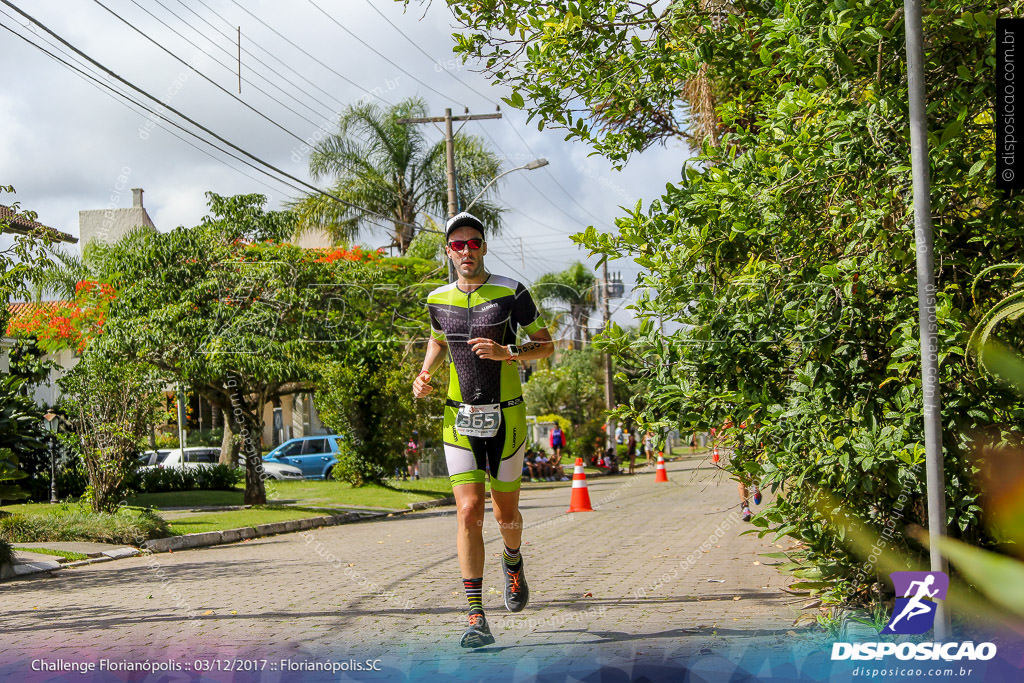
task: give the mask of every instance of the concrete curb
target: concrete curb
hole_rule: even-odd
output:
[[[414,511],[454,504],[455,502],[454,496],[429,501],[418,502],[407,504],[411,511]]]
[[[249,539],[306,530],[326,526],[331,526],[386,516],[391,513],[365,513],[347,512],[341,514],[272,523],[226,530],[196,533],[147,541],[142,544],[143,548],[153,553],[170,552],[237,542]]]
[[[249,539],[350,523],[368,519],[380,518],[435,507],[454,504],[454,497],[439,499],[409,504],[409,510],[370,512],[352,512],[224,530],[198,533],[150,540],[143,543],[142,549],[151,553],[169,552],[234,543]],[[78,561],[63,563],[44,561],[0,565],[0,581],[32,574],[82,566],[140,554],[139,550],[132,548],[117,548],[106,552],[101,556]]]

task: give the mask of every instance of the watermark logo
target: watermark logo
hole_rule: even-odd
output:
[[[1005,190],[1021,190],[1024,186],[1024,157],[1018,137],[1021,133],[1019,112],[1016,108],[1016,88],[1022,85],[1017,69],[1016,48],[1024,42],[1024,18],[1000,18],[996,21],[996,45],[997,49],[996,86],[996,150],[997,168],[996,187]]]
[[[933,628],[937,600],[945,600],[949,582],[948,576],[944,572],[898,571],[890,574],[897,595],[891,619],[881,632],[883,634],[922,634]]]
[[[892,617],[879,635],[916,635],[925,633],[933,628],[938,600],[946,600],[950,578],[943,572],[917,571],[899,571],[889,574],[893,581],[896,597]],[[831,661],[852,660],[881,660],[891,656],[899,660],[936,661],[988,661],[997,655],[997,646],[992,642],[949,641],[945,642],[833,642],[831,654]]]

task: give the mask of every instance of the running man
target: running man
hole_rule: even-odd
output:
[[[432,392],[431,376],[448,354],[450,377],[443,423],[445,458],[457,506],[457,548],[460,568],[469,605],[469,625],[461,640],[462,647],[473,648],[494,643],[482,608],[482,581],[485,555],[483,539],[485,472],[490,476],[492,506],[505,546],[501,562],[504,576],[504,604],[509,611],[520,612],[528,603],[529,595],[521,554],[522,516],[519,510],[520,483],[527,437],[526,416],[517,362],[545,358],[553,352],[551,338],[526,287],[517,281],[486,272],[483,258],[487,252],[483,224],[473,215],[464,212],[448,220],[446,253],[455,266],[458,281],[439,287],[428,295],[427,305],[432,327],[422,368],[413,383],[413,395],[420,398]],[[532,340],[520,346],[515,345],[518,328]]]

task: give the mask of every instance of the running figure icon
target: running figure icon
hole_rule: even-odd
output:
[[[896,597],[891,620],[880,633],[892,634],[894,633],[907,635],[924,633],[933,627],[937,606],[936,601],[945,600],[949,585],[948,576],[942,572],[901,571],[891,573]]]
[[[924,603],[923,598],[934,598],[939,592],[938,588],[930,591],[929,587],[934,583],[934,576],[929,574],[921,581],[912,581],[903,597],[910,599],[898,616],[893,619],[889,625],[890,629],[895,630],[895,625],[905,617],[909,620],[917,616],[928,613],[934,609],[934,603]],[[916,585],[917,587],[915,596],[911,597]]]

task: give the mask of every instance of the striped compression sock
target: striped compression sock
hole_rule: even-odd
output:
[[[503,558],[506,564],[510,569],[515,570],[520,566],[521,560],[520,549],[518,548],[514,550],[509,549],[506,545],[503,552]]]
[[[482,602],[482,577],[474,579],[462,579],[470,607],[470,612],[478,612],[483,613]]]

